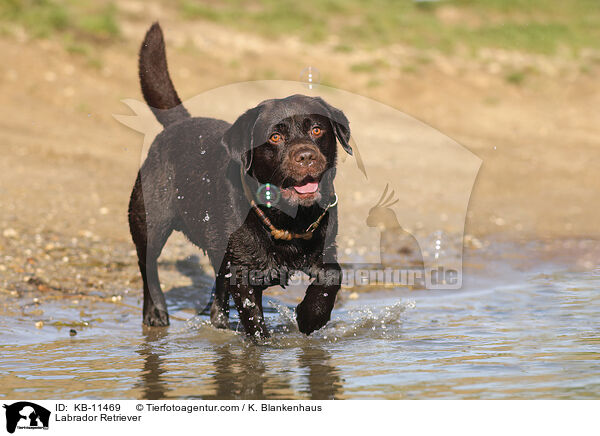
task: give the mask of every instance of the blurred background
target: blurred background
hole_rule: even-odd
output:
[[[478,249],[495,237],[515,242],[598,239],[600,177],[595,169],[600,167],[598,108],[600,104],[600,3],[594,0],[544,1],[540,0],[350,1],[343,0],[271,1],[143,1],[0,0],[0,47],[4,60],[0,66],[0,170],[0,249],[10,257],[1,266],[11,277],[4,286],[29,276],[45,275],[44,281],[62,281],[77,275],[72,258],[90,256],[95,262],[82,261],[79,268],[98,267],[100,276],[106,263],[131,267],[131,280],[137,283],[126,216],[129,193],[140,162],[142,135],[116,122],[111,114],[130,114],[122,99],[142,99],[137,76],[137,51],[149,24],[158,19],[164,29],[171,75],[182,100],[223,85],[252,80],[304,80],[308,66],[314,69],[317,82],[374,99],[420,120],[463,145],[483,161],[471,198],[465,230],[467,247]],[[561,242],[552,255],[571,257],[580,244],[571,242],[565,248]],[[587,271],[597,266],[593,255],[582,253],[575,262]],[[444,197],[424,184],[414,187],[416,195]],[[47,270],[34,263],[45,261]]]
[[[318,83],[373,99],[418,119],[456,141],[482,161],[469,204],[465,227],[465,265],[469,276],[483,276],[485,295],[412,292],[418,307],[405,326],[393,331],[398,349],[367,338],[390,338],[390,331],[374,330],[384,322],[398,326],[405,307],[393,304],[403,293],[398,289],[369,297],[358,289],[342,289],[335,310],[340,319],[313,341],[283,330],[280,348],[257,352],[259,357],[240,357],[240,368],[276,381],[270,368],[299,366],[300,381],[306,366],[325,373],[316,386],[337,386],[342,374],[348,390],[313,397],[367,397],[534,397],[597,398],[598,280],[600,273],[600,118],[600,2],[596,0],[301,0],[149,0],[0,0],[0,332],[8,370],[0,381],[13,399],[30,393],[49,398],[75,391],[74,396],[164,398],[162,356],[179,353],[178,343],[187,351],[181,365],[184,380],[168,379],[175,399],[201,393],[199,374],[216,374],[216,397],[267,397],[253,385],[223,395],[219,370],[234,380],[255,380],[230,371],[228,351],[209,360],[215,342],[239,345],[239,337],[216,331],[199,321],[196,329],[170,330],[167,336],[141,335],[141,281],[127,223],[127,205],[142,153],[143,135],[113,119],[113,114],[133,115],[122,99],[142,100],[137,74],[137,52],[149,24],[159,19],[165,34],[171,76],[182,101],[220,86],[255,80],[303,80],[310,65]],[[213,278],[205,259],[184,238],[174,234],[164,251],[159,267],[173,322],[180,326],[206,304]],[[328,341],[345,340],[339,329],[352,319],[344,310],[351,302],[366,304],[365,315],[348,330],[348,339],[337,352]],[[106,379],[106,362],[120,362],[123,378],[133,383],[139,372],[142,381],[133,387]],[[414,195],[437,202],[448,194],[425,182],[413,184]],[[282,397],[306,397],[302,383],[293,378],[291,391],[284,385]],[[274,290],[268,292],[293,307],[303,295]],[[371,307],[391,303],[381,320],[371,314]],[[40,368],[57,375],[55,383],[38,380]],[[333,353],[313,353],[311,346],[321,343]],[[400,352],[379,358],[378,353],[392,348]],[[304,347],[297,364],[294,345]],[[368,117],[356,125],[368,131]],[[28,373],[40,384],[33,390]],[[195,352],[205,343],[208,355]],[[76,338],[91,338],[87,346]],[[148,340],[148,351],[138,344]]]
[[[140,160],[142,136],[113,120],[112,114],[129,113],[121,99],[141,99],[137,74],[137,51],[149,24],[159,19],[165,33],[170,72],[183,101],[205,91],[236,82],[273,79],[302,80],[308,66],[315,70],[317,82],[363,95],[415,117],[463,145],[483,161],[472,195],[466,222],[466,244],[476,249],[486,244],[486,238],[499,238],[517,242],[598,238],[600,180],[595,169],[600,167],[598,108],[600,104],[600,3],[594,0],[543,1],[539,0],[354,1],[331,0],[283,1],[140,1],[0,0],[0,47],[4,60],[0,68],[0,142],[2,149],[0,156],[0,249],[12,257],[1,267],[16,280],[36,267],[27,258],[47,258],[50,269],[70,267],[69,254],[43,247],[73,246],[73,256],[90,255],[100,267],[121,250],[125,257],[119,261],[129,266],[131,246],[126,219],[128,197]],[[590,255],[582,255],[578,265],[588,270],[598,265]],[[433,193],[422,183],[423,195],[444,196],[443,192]],[[571,257],[570,244],[556,253]]]

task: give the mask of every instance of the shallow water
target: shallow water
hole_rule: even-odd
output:
[[[557,267],[537,268],[547,273],[524,272],[510,285],[495,285],[492,280],[480,280],[469,289],[460,291],[435,291],[383,290],[361,294],[357,300],[341,298],[329,325],[307,339],[296,330],[292,306],[283,296],[269,299],[268,323],[274,336],[258,346],[242,338],[234,315],[230,332],[210,327],[205,316],[191,316],[187,308],[205,304],[197,301],[199,291],[166,293],[174,319],[168,329],[146,329],[141,326],[138,295],[126,295],[120,300],[56,299],[17,307],[9,297],[3,296],[4,313],[0,323],[0,394],[10,399],[88,398],[205,399],[275,399],[466,398],[600,398],[600,277],[591,273],[560,271]],[[52,315],[41,329],[33,325],[31,315],[36,310]],[[69,337],[71,327],[78,333]]]

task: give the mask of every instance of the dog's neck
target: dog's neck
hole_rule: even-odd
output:
[[[251,183],[260,186],[258,181],[254,179],[249,181],[241,169],[240,174],[242,189],[245,196],[256,216],[269,231],[274,238],[290,241],[294,239],[299,239],[310,240],[325,217],[329,209],[337,205],[337,195],[333,194],[335,200],[330,203],[324,208],[315,203],[310,206],[304,206],[300,205],[294,206],[284,203],[280,203],[278,208],[274,208],[266,205],[259,206],[256,201],[251,189],[248,185]],[[294,213],[293,217],[290,212]]]
[[[286,230],[298,232],[304,232],[324,211],[324,209],[316,203],[310,206],[293,206],[296,210],[295,217],[275,207],[268,208],[264,206],[259,206],[263,212],[271,221],[276,227]]]

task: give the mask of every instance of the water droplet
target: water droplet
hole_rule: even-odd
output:
[[[244,308],[253,307],[255,306],[255,303],[251,301],[247,298],[243,301],[243,306]]]
[[[319,70],[311,66],[307,66],[300,74],[300,81],[301,81],[308,85],[308,89],[313,89],[313,86],[320,84],[321,79]]]

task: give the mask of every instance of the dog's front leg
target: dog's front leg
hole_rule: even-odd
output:
[[[242,324],[247,335],[257,338],[264,338],[269,336],[264,319],[262,303],[262,293],[266,286],[259,286],[248,284],[229,284],[229,293],[233,296]]]
[[[307,289],[305,297],[301,303],[297,306],[296,311],[298,325],[300,332],[308,335],[314,331],[323,327],[330,319],[337,293],[340,289],[342,276],[340,265],[336,263],[322,266],[311,284]]]

